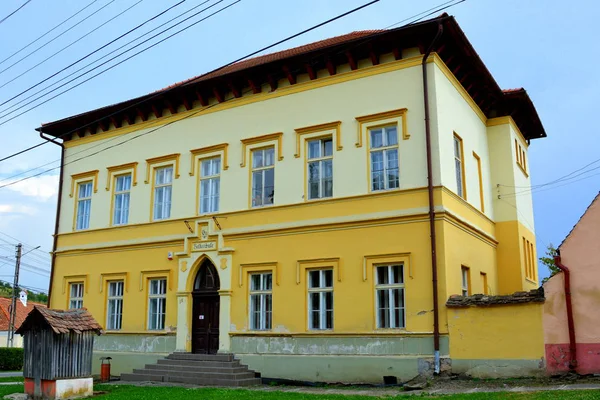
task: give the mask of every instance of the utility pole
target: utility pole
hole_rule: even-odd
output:
[[[13,287],[13,295],[11,305],[11,311],[9,328],[7,344],[7,347],[13,347],[14,332],[15,328],[16,313],[17,299],[19,295],[18,292],[19,272],[20,266],[20,262],[22,254],[22,245],[20,242],[16,247],[16,253],[15,255],[16,259],[14,280]]]

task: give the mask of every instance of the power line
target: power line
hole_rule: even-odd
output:
[[[16,55],[47,35],[67,22],[92,5],[99,0],[93,0],[87,5],[66,19],[40,36],[26,45],[9,56],[0,61],[0,65]]]
[[[0,84],[0,89],[4,88],[4,87],[18,79],[34,69],[38,67],[62,52],[68,48],[79,42],[99,29],[108,24],[117,18],[125,14],[125,13],[141,3],[141,2],[145,0],[138,0],[137,2],[117,14],[90,31],[54,53],[38,63],[16,76],[1,85]]]
[[[214,73],[233,64],[243,60],[261,52],[269,49],[284,42],[323,25],[329,23],[373,4],[381,0],[374,0],[350,11],[340,15],[306,30],[298,34],[293,35],[281,41],[275,43],[232,62],[224,65],[216,69],[205,74],[206,75]],[[166,124],[155,129],[133,137],[124,141],[71,161],[63,165],[67,165],[95,155],[101,152],[125,143],[150,133],[154,132],[180,120],[176,120]],[[43,171],[39,173],[2,185],[0,189],[47,173],[60,168],[60,165]],[[459,0],[458,2],[448,5],[449,1],[441,5],[447,5],[438,9],[438,11],[449,8],[467,0]],[[172,87],[153,96],[140,101],[140,103],[159,95],[162,95],[167,92],[174,89],[176,87]],[[185,119],[194,116],[212,107],[211,105],[205,108],[189,115],[181,119]],[[88,125],[84,125],[57,137],[59,138],[83,128]],[[133,107],[139,103],[136,103],[113,113],[112,115],[132,107]],[[94,147],[106,144],[107,140],[103,143],[99,144]],[[118,138],[111,138],[107,141],[115,140]],[[13,156],[12,155],[0,160],[1,161]],[[422,12],[416,15],[418,16],[424,13]],[[406,27],[407,27],[412,24],[407,24]]]
[[[1,106],[11,101],[36,87],[68,69],[117,41],[164,14],[174,8],[185,2],[187,0],[182,0],[158,14],[145,21],[121,35],[112,40],[100,47],[84,56],[53,74],[16,95],[0,104]],[[35,93],[37,94],[55,84],[53,84]],[[4,112],[15,106],[13,105],[1,111]],[[25,100],[35,95],[35,94],[25,99]],[[21,104],[19,102],[15,104]]]
[[[117,0],[112,0],[106,4],[99,9],[94,12],[66,30],[61,33],[37,48],[1,71],[0,70],[0,75],[14,66],[18,64],[49,44],[71,30],[88,19],[102,10]]]
[[[42,249],[38,246],[34,246],[14,237],[4,232],[0,231],[0,235],[3,235],[17,242],[21,243],[27,247],[31,247],[34,251],[38,251],[44,254],[48,254],[49,252],[43,249]],[[14,244],[5,240],[1,238],[0,237],[0,241],[3,241],[12,245],[14,245]]]
[[[0,20],[0,25],[13,15],[15,14],[29,3],[32,1],[30,0],[28,0],[24,3],[14,11],[12,12],[8,15]]]

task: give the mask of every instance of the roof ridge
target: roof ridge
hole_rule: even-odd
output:
[[[577,226],[582,220],[585,215],[586,215],[593,205],[599,198],[600,200],[600,190],[598,193],[591,202],[583,213],[575,224],[571,229],[557,248],[558,249],[567,241]]]

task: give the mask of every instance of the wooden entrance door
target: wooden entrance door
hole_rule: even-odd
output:
[[[220,301],[218,291],[220,287],[218,274],[215,268],[210,261],[206,260],[202,265],[197,275],[194,283],[192,321],[192,350],[194,353],[213,354],[217,353],[219,346],[219,323]]]

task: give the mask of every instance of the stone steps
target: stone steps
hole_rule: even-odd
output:
[[[244,386],[250,386],[260,384],[261,380],[254,371],[250,370],[235,359],[233,354],[209,354],[173,353],[154,364],[148,364],[142,369],[134,369],[132,373],[120,375],[122,381],[139,381],[166,382],[216,386],[229,386],[233,387]]]

